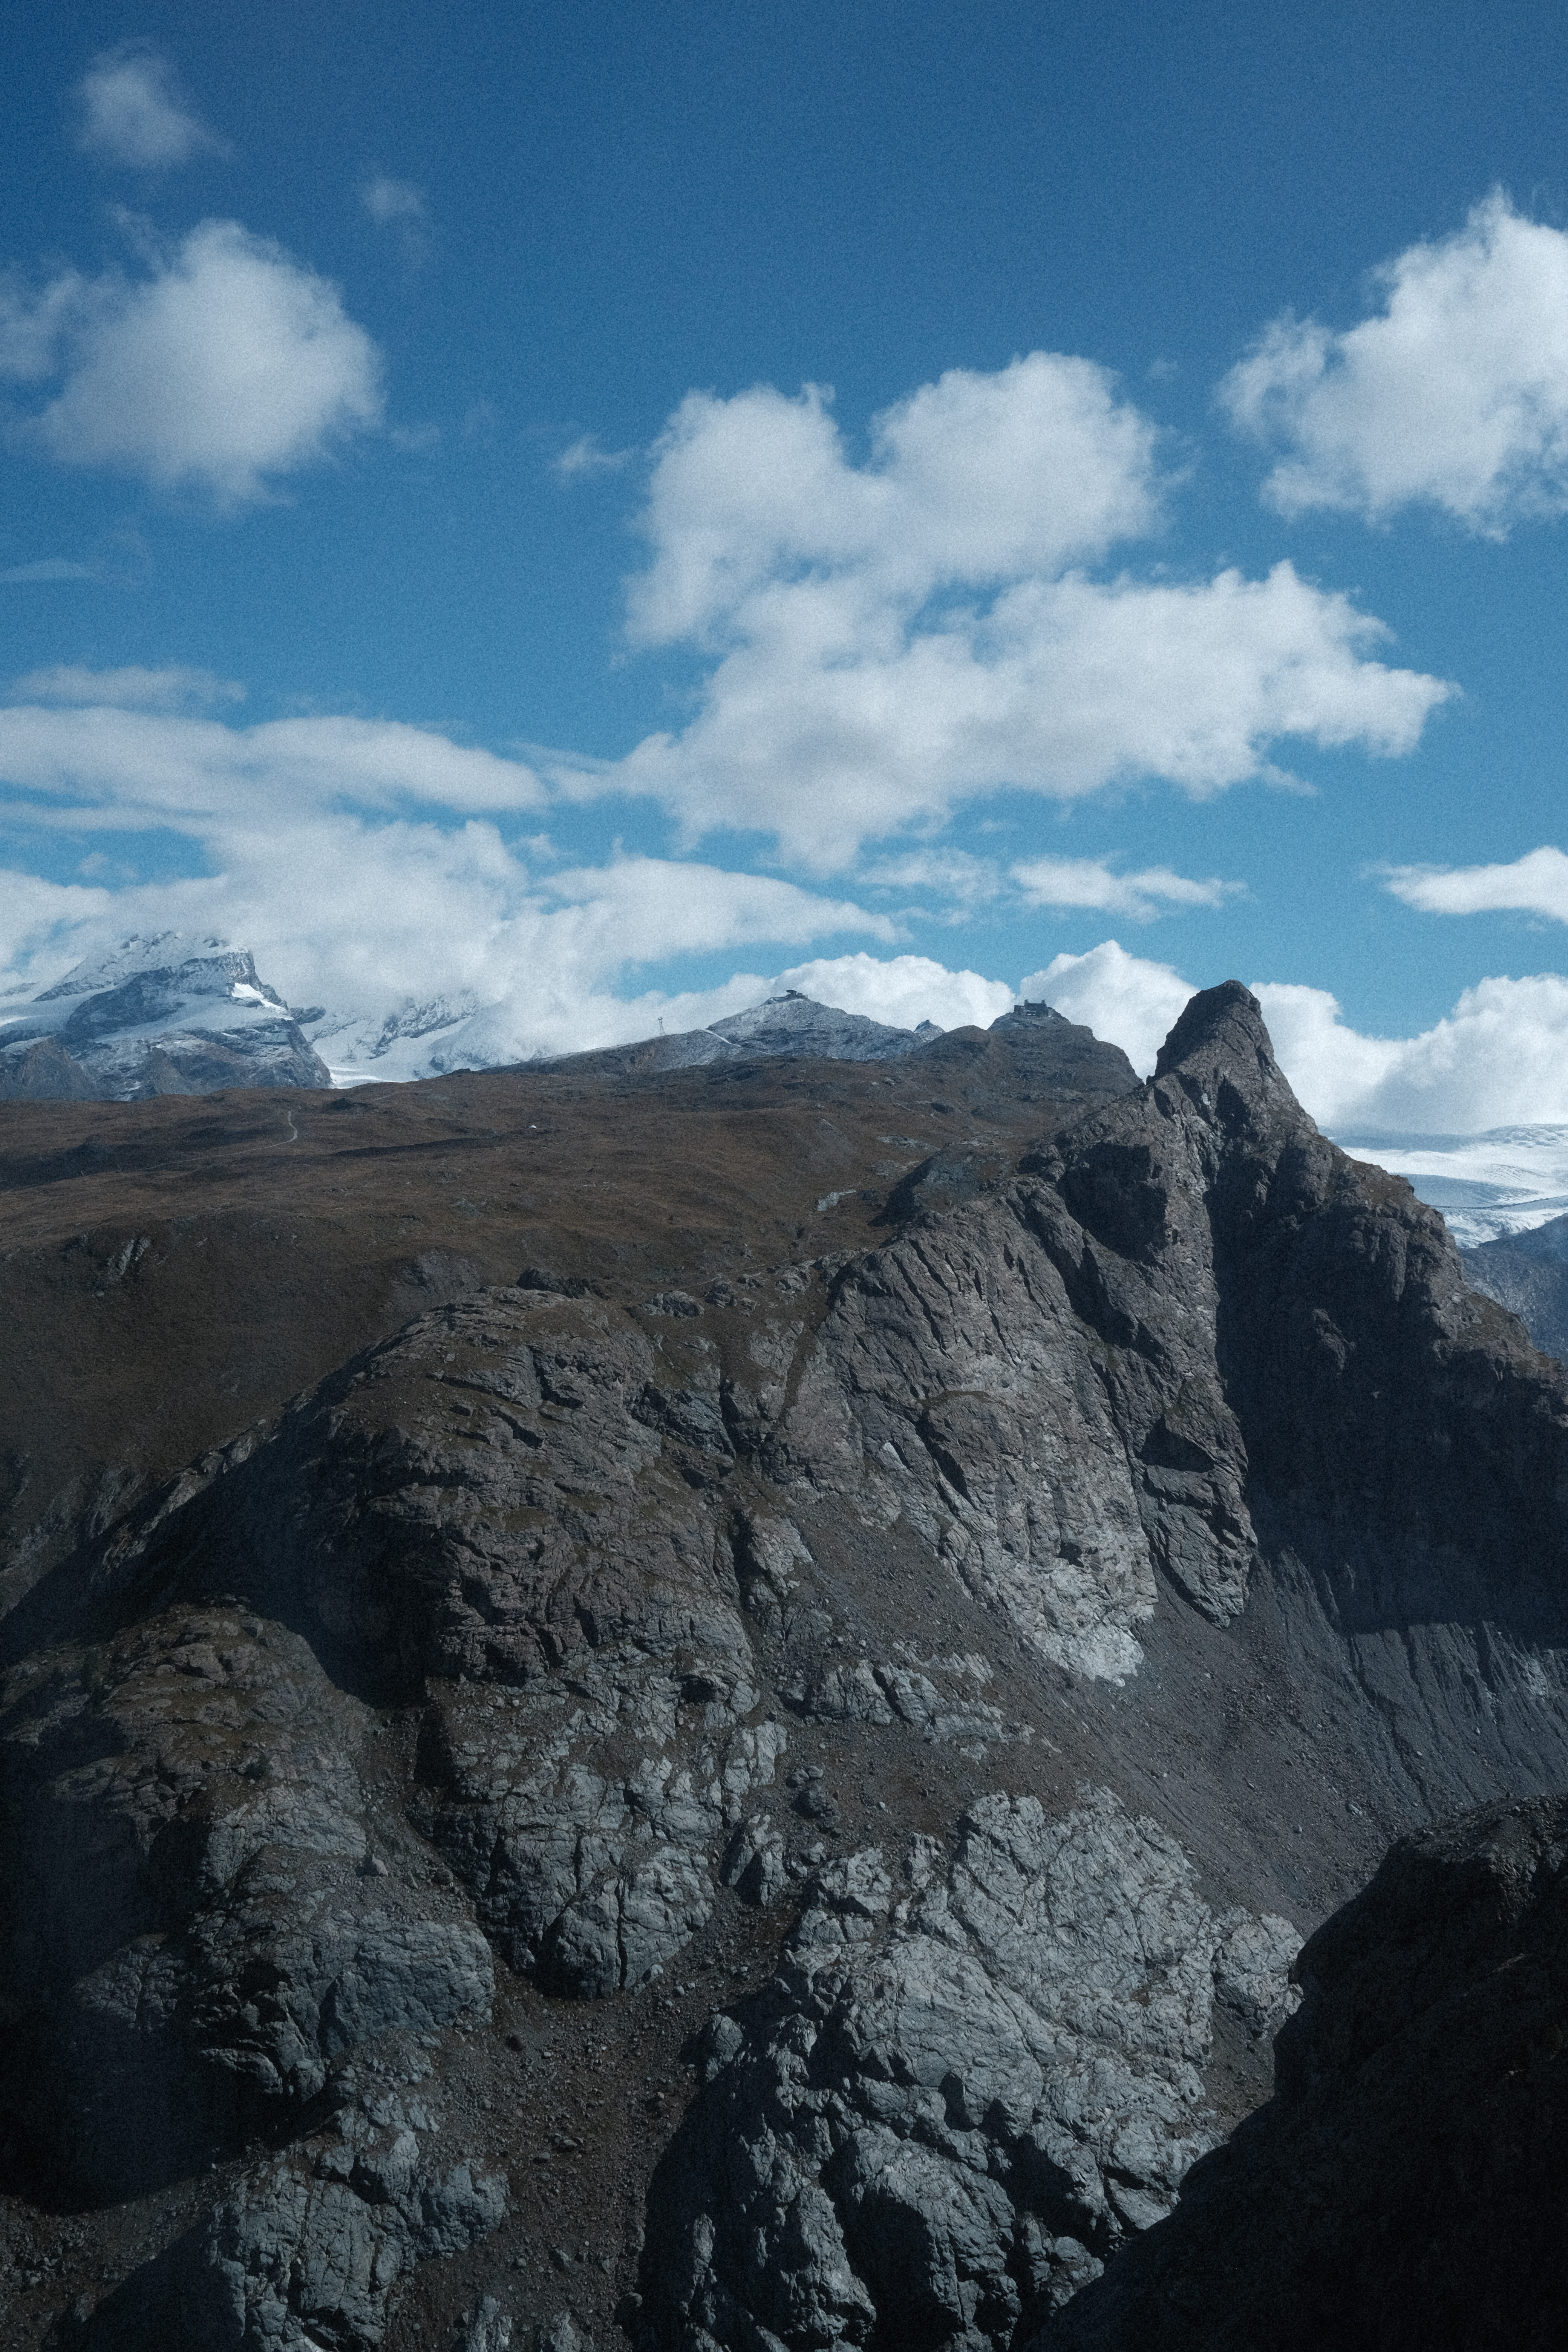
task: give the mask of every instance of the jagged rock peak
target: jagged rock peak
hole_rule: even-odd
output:
[[[1277,1062],[1259,1002],[1240,982],[1230,980],[1192,996],[1159,1051],[1154,1075],[1156,1081],[1170,1076],[1227,1079],[1251,1099],[1259,1090],[1283,1093],[1291,1102],[1295,1100]]]

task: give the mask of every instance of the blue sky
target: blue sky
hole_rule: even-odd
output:
[[[1260,985],[1288,1066],[1321,1117],[1450,1128],[1568,1116],[1568,860],[1561,854],[1568,510],[1568,21],[1546,6],[1309,7],[61,7],[13,29],[0,322],[1,958],[29,986],[123,931],[175,923],[241,939],[286,992],[357,1023],[345,1059],[407,1001],[471,1009],[487,1052],[556,1050],[728,1011],[781,973],[890,1018],[982,1016],[1027,977],[1143,1057],[1184,989],[1234,973]]]

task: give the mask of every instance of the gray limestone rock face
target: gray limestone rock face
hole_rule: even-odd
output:
[[[786,1696],[809,1721],[890,1725],[899,1721],[921,1731],[928,1741],[955,1741],[981,1752],[985,1742],[1029,1739],[1029,1726],[1006,1720],[1002,1710],[978,1696],[994,1680],[990,1662],[977,1654],[919,1659],[907,1646],[904,1660],[874,1662],[866,1658],[827,1664],[808,1683],[797,1685]]]
[[[1091,1115],[1024,1163],[1021,1177],[952,1211],[918,1218],[896,1242],[846,1268],[763,1459],[799,1512],[816,1502],[852,1512],[868,1530],[910,1526],[980,1600],[1004,1610],[1040,1655],[1078,1672],[1119,1682],[1136,1673],[1160,1576],[1216,1625],[1237,1616],[1258,1554],[1258,1498],[1301,1527],[1304,1542],[1335,1519],[1432,1547],[1438,1575],[1496,1573],[1516,1591],[1538,1638],[1560,1640],[1568,1627],[1558,1569],[1565,1545],[1556,1503],[1568,1434],[1568,1405],[1512,1327],[1470,1289],[1441,1220],[1399,1181],[1352,1162],[1316,1133],[1275,1065],[1255,999],[1233,982],[1194,999],[1163,1050],[1153,1080]],[[1503,1490],[1534,1528],[1521,1559],[1488,1497]]]
[[[436,2171],[402,2102],[384,2096],[353,2104],[340,2114],[333,2135],[301,2145],[286,2162],[256,2170],[218,2208],[189,2254],[181,2313],[192,2342],[244,2352],[311,2352],[324,2343],[369,2348],[382,2342],[395,2291],[418,2262],[457,2252],[496,2229],[506,2211],[505,2183],[462,2160]],[[509,2338],[492,2326],[480,2343],[503,2346]]]
[[[1256,2038],[1273,2033],[1300,2006],[1300,1988],[1291,1980],[1290,1971],[1303,1939],[1292,1923],[1274,1914],[1256,1915],[1237,1907],[1220,1917],[1213,1966],[1215,1998]]]
[[[715,2017],[704,2042],[705,2086],[655,2182],[643,2281],[647,2352],[858,2343],[1002,2347],[1099,2272],[1122,2239],[1170,2212],[1186,2169],[1214,2141],[1199,2070],[1208,2056],[1219,1927],[1196,1892],[1190,1865],[1174,1841],[1099,1790],[1053,1821],[1032,1798],[987,1797],[968,1808],[951,1849],[920,1838],[896,1873],[873,1848],[820,1868],[773,1988],[739,2014]]]
[[[979,1599],[1005,1610],[1041,1654],[1084,1672],[1121,1680],[1135,1670],[1141,1655],[1133,1630],[1154,1608],[1154,1576],[1124,1444],[1053,1265],[1020,1229],[1012,1201],[1002,1197],[922,1226],[846,1273],[768,1459],[779,1483],[808,1503],[828,1496],[876,1529],[903,1519]]]
[[[464,2326],[454,2352],[510,2352],[512,2336],[512,2322],[494,2296],[484,2295],[471,2319]]]

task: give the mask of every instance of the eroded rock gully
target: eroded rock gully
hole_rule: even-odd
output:
[[[1255,1002],[1233,983],[1188,1007],[1154,1076],[1033,1141],[894,1169],[873,1247],[668,1272],[657,1286],[542,1267],[438,1305],[82,1542],[11,1610],[1,1738],[8,1841],[4,1943],[5,2345],[398,2347],[630,2342],[649,2352],[1131,2344],[1171,2263],[1190,2282],[1239,2193],[1267,2200],[1303,2129],[1329,2146],[1351,2056],[1334,2001],[1398,2001],[1387,1877],[1324,1928],[1394,1837],[1506,1795],[1545,1856],[1568,1749],[1563,1661],[1568,1384],[1507,1315],[1468,1287],[1439,1218],[1317,1136],[1276,1069]],[[1421,1981],[1434,2019],[1482,1965],[1436,1935]],[[1307,1990],[1280,2052],[1309,2052],[1269,2106],[1271,2038]],[[1366,2164],[1396,2171],[1370,2092]],[[1547,1975],[1558,1913],[1530,1896]],[[942,1045],[992,1067],[1002,1045]]]

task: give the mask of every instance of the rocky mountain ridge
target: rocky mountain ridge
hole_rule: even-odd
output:
[[[636,1253],[558,1234],[510,1283],[471,1281],[13,1582],[0,1737],[12,1852],[0,1977],[5,2007],[14,2343],[415,2346],[513,2323],[653,2352],[1055,2345],[1186,2222],[1186,2177],[1264,2099],[1297,1944],[1369,1875],[1388,1842],[1466,1806],[1561,1789],[1568,1750],[1563,1566],[1568,1378],[1472,1287],[1437,1214],[1320,1138],[1278,1072],[1255,1001],[1234,983],[1193,1001],[1144,1087],[1066,1024],[958,1034],[886,1064],[540,1074],[528,1098],[581,1136],[600,1096],[623,1129],[656,1104],[742,1134],[768,1086],[801,1087],[795,1247],[763,1251],[762,1220]],[[855,1104],[902,1118],[879,1185],[820,1186]],[[916,1076],[920,1119],[967,1129],[921,1154]]]

